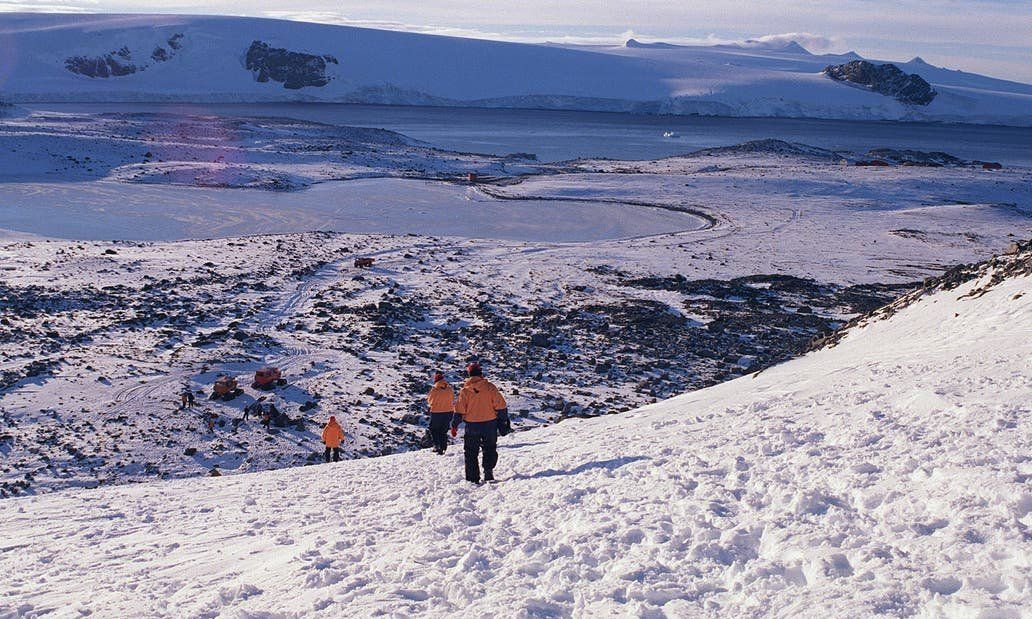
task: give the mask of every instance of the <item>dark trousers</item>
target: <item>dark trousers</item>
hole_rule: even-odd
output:
[[[332,447],[326,447],[324,452],[324,456],[326,463],[330,462],[331,458],[331,451],[332,453],[332,458],[334,462],[339,462],[340,458],[340,448],[338,447],[330,448]]]
[[[431,413],[430,424],[429,428],[435,451],[444,453],[448,445],[448,436],[449,428],[453,415],[452,413]]]
[[[488,481],[493,480],[493,470],[498,461],[497,444],[497,432],[485,433],[470,433],[468,428],[464,438],[465,474],[467,481],[477,483],[481,481],[481,472],[478,463],[478,455],[481,450],[482,456],[484,479]]]

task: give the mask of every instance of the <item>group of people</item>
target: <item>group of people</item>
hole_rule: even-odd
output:
[[[506,401],[496,386],[484,378],[480,363],[472,363],[466,367],[467,378],[456,397],[454,390],[440,371],[435,374],[434,383],[427,397],[430,416],[429,428],[435,453],[445,455],[449,442],[448,435],[457,436],[459,426],[465,422],[464,438],[465,476],[467,481],[477,484],[494,481],[494,469],[498,461],[497,438],[510,432],[511,428]],[[339,461],[340,444],[346,437],[335,417],[331,416],[323,431],[322,437],[325,447],[325,461]]]
[[[430,416],[429,429],[435,454],[444,455],[449,445],[449,434],[456,438],[461,424],[465,423],[464,437],[465,477],[467,481],[477,484],[494,481],[494,470],[498,459],[497,438],[512,432],[506,400],[495,385],[484,378],[481,366],[475,361],[466,367],[467,377],[456,398],[455,391],[440,371],[435,373],[432,386],[426,398]],[[340,461],[341,444],[346,440],[345,432],[334,416],[330,416],[322,432],[325,462]],[[243,417],[235,422],[242,422],[252,415],[259,417],[267,429],[274,417],[281,414],[273,402],[268,402],[262,397],[243,409]],[[195,405],[194,394],[185,388],[181,395],[181,408],[188,409]],[[218,417],[211,411],[205,411],[204,419],[209,431],[213,431]]]
[[[268,429],[274,417],[279,416],[280,412],[273,402],[265,402],[266,398],[262,396],[244,408],[241,421],[246,421],[251,414],[259,418],[263,426]]]

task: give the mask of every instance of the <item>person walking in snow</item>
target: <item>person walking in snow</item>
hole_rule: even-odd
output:
[[[264,408],[263,403],[265,400],[265,396],[261,396],[256,400],[243,408],[242,420],[247,420],[249,416],[253,414],[256,417],[261,417]]]
[[[506,401],[495,385],[485,379],[480,364],[475,362],[467,366],[468,378],[459,393],[451,426],[451,436],[456,437],[459,424],[466,423],[464,437],[465,477],[467,481],[477,484],[481,483],[481,470],[478,464],[478,456],[482,451],[483,481],[494,481],[493,471],[497,463],[497,437],[507,435],[511,429]]]
[[[334,462],[339,462],[340,458],[340,445],[346,437],[341,427],[336,420],[334,416],[330,416],[328,421],[323,430],[322,437],[325,446],[324,457],[328,464],[331,460],[331,453]]]
[[[429,406],[430,418],[429,430],[432,438],[434,451],[439,455],[445,454],[448,444],[448,428],[453,416],[455,395],[452,387],[445,379],[443,373],[436,372],[434,378],[434,384],[426,398]]]

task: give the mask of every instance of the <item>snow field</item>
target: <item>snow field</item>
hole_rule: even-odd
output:
[[[1032,436],[1028,406],[1032,351],[1032,280],[1027,276],[1007,279],[979,297],[966,296],[978,282],[924,297],[889,318],[859,325],[838,345],[743,378],[620,415],[565,423],[501,440],[500,484],[474,488],[462,481],[458,448],[442,458],[423,452],[300,469],[18,498],[2,502],[0,529],[11,542],[0,555],[2,612],[15,615],[71,617],[82,614],[198,617],[423,615],[430,616],[742,616],[838,616],[1021,617],[1032,596],[1027,447]]]

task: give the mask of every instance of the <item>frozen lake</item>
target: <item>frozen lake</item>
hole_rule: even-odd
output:
[[[357,233],[412,234],[545,242],[580,242],[641,236],[705,228],[705,220],[686,213],[639,206],[603,202],[496,200],[466,186],[403,179],[369,179],[318,184],[304,191],[284,193],[241,189],[218,189],[181,186],[130,184],[107,181],[72,183],[0,183],[0,229],[53,237],[88,240],[129,240],[152,241],[298,232],[318,230]]]
[[[708,147],[729,145],[756,139],[777,138],[835,150],[862,151],[878,147],[941,150],[963,158],[999,161],[1007,165],[1032,166],[1032,128],[973,125],[796,119],[658,116],[571,111],[453,108],[300,103],[292,104],[37,104],[24,106],[30,109],[70,112],[166,112],[236,116],[256,115],[286,117],[334,124],[390,129],[445,149],[495,154],[530,151],[546,162],[585,157],[605,157],[617,159],[654,159]],[[677,137],[663,138],[664,132],[674,132]]]

